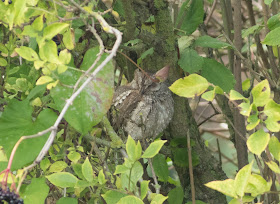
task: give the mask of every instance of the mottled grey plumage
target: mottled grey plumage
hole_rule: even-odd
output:
[[[151,74],[149,78],[142,72],[140,70],[136,70],[132,82],[127,85],[119,87],[116,91],[113,100],[113,105],[116,110],[116,114],[113,114],[113,120],[116,126],[123,128],[124,131],[133,138],[138,140],[144,137],[147,138],[154,138],[166,128],[172,118],[174,110],[172,95],[165,82],[154,82],[157,78],[165,80],[166,76],[163,77],[159,74],[161,70],[156,74]],[[167,75],[169,67],[165,67],[162,70],[167,69]]]

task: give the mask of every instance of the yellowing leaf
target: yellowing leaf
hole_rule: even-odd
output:
[[[36,106],[40,107],[42,104],[42,102],[40,98],[38,97],[34,99],[31,104],[32,106]]]
[[[171,91],[180,96],[191,98],[193,98],[196,96],[200,95],[205,92],[208,88],[209,86],[208,81],[204,78],[196,74],[192,74],[182,79],[179,79],[172,84],[169,88]]]
[[[54,80],[53,79],[53,78],[49,76],[43,76],[41,77],[37,80],[36,85],[40,85],[48,83]]]
[[[21,48],[16,48],[15,51],[23,58],[29,61],[34,61],[39,59],[37,53],[31,48],[23,46],[19,47]]]
[[[264,151],[267,146],[269,142],[270,137],[269,133],[265,133],[263,129],[261,129],[251,135],[248,139],[247,142],[248,149],[253,153],[259,156]]]
[[[234,180],[230,179],[226,179],[228,180],[220,181],[213,181],[206,184],[204,185],[210,188],[218,191],[228,196],[235,198],[237,198],[237,196],[234,189]]]
[[[57,83],[58,85],[59,80],[56,81],[52,83],[50,83],[47,85],[47,89],[49,89],[49,90],[53,88],[54,87],[56,87]]]

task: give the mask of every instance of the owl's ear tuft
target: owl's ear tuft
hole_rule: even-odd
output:
[[[164,67],[157,72],[156,71],[155,78],[159,80],[159,82],[164,82],[168,77],[170,66],[168,65]]]

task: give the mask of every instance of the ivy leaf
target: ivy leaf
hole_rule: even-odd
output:
[[[158,140],[153,142],[149,145],[149,146],[145,151],[143,155],[142,154],[142,158],[151,158],[155,156],[159,152],[161,148],[164,144],[165,143],[168,141],[164,140],[166,141],[162,140]]]
[[[263,129],[261,129],[251,135],[248,139],[247,142],[248,149],[253,153],[259,156],[264,151],[267,146],[269,142],[270,137],[269,133],[265,133]]]
[[[180,96],[191,98],[193,98],[196,96],[200,95],[205,92],[208,88],[209,86],[208,81],[204,78],[196,74],[192,74],[182,79],[179,79],[172,84],[169,88],[172,92]]]
[[[208,82],[212,83],[217,86],[218,86],[223,89],[227,93],[234,88],[235,80],[233,75],[229,69],[220,63],[215,60],[211,59],[204,58],[204,63],[202,69],[201,76],[205,78]]]
[[[75,187],[75,186],[78,181],[78,180],[73,174],[66,172],[58,172],[60,173],[55,173],[45,177],[54,185],[62,188],[71,187]]]

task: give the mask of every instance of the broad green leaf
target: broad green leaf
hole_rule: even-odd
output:
[[[271,161],[270,162],[266,162],[266,163],[270,169],[274,172],[278,174],[280,174],[280,169],[278,165],[279,164],[274,163],[276,162]]]
[[[269,18],[267,22],[267,25],[270,30],[274,30],[275,28],[280,27],[280,21],[279,19],[280,13],[277,14]]]
[[[245,80],[242,82],[242,91],[246,91],[249,90],[250,86],[251,86],[251,82],[249,78]]]
[[[164,140],[166,141],[162,140],[158,140],[153,142],[149,145],[149,146],[145,151],[143,155],[142,154],[142,158],[151,158],[155,156],[159,152],[161,148],[164,144],[165,143],[168,141]]]
[[[0,51],[2,55],[4,55],[2,54],[8,55],[9,52],[7,48],[4,44],[0,43]]]
[[[124,197],[120,199],[117,203],[118,204],[144,204],[142,200],[135,196],[130,195],[125,197]]]
[[[169,88],[172,92],[180,96],[191,98],[193,98],[196,96],[200,95],[205,92],[208,88],[209,86],[208,81],[204,78],[196,74],[192,74],[182,79],[179,79],[172,84]]]
[[[50,165],[50,162],[48,158],[43,159],[40,163],[40,168],[44,171],[46,171]]]
[[[197,29],[198,25],[202,23],[203,21],[204,13],[203,0],[198,0],[192,1],[188,0],[184,2],[180,9],[177,19],[176,24],[176,28],[178,28],[185,31],[186,33],[184,34],[189,35],[192,33]]]
[[[27,12],[28,8],[27,9],[26,2],[28,0],[23,0],[19,1],[15,1],[14,4],[14,11],[13,9],[14,15],[14,24],[17,25],[22,25],[20,24],[24,23],[25,17],[25,12]],[[11,24],[10,27],[11,29]]]
[[[42,68],[45,63],[44,61],[34,61],[34,66],[37,71],[39,69]]]
[[[200,71],[202,67],[204,58],[198,55],[196,51],[192,49],[188,48],[186,48],[180,52],[180,58],[178,61],[179,66],[186,72],[190,73],[191,74]]]
[[[261,176],[260,175],[252,174],[249,179],[249,183],[247,187],[246,188],[246,193],[251,193],[251,196],[254,197],[255,197],[264,193],[265,192],[270,191],[270,188],[272,184],[272,181],[268,182]],[[253,189],[252,187],[253,185]]]
[[[71,60],[71,53],[66,49],[62,50],[59,54],[59,61],[63,64],[69,64]]]
[[[68,165],[63,161],[57,161],[53,163],[50,167],[49,171],[52,172],[60,172],[65,169]]]
[[[33,28],[31,25],[26,25],[28,26],[24,26],[24,29],[22,33],[20,34],[22,35],[26,35],[30,37],[37,37],[38,36],[38,32],[34,29]]]
[[[68,156],[67,154],[68,159],[75,163],[77,163],[81,157],[80,153],[79,153],[75,151],[70,151],[72,152],[69,152]]]
[[[23,58],[29,61],[34,61],[39,59],[37,53],[31,48],[23,46],[19,47],[21,48],[16,48],[15,51]]]
[[[74,49],[75,37],[74,30],[70,29],[68,31],[63,34],[63,42],[65,46],[68,50],[70,50]]]
[[[54,81],[52,80],[54,79],[49,76],[42,76],[37,80],[36,85],[40,85],[48,83]]]
[[[177,203],[180,204],[178,203],[183,203],[184,196],[184,192],[181,186],[177,187],[171,190],[168,194],[168,203],[175,203],[173,204]]]
[[[78,163],[72,163],[71,165],[76,175],[81,179],[86,180],[83,175],[82,168],[82,164]]]
[[[43,28],[43,16],[45,15],[40,15],[40,16],[36,18],[33,22],[31,26],[32,26],[33,29],[37,31],[41,31]]]
[[[253,103],[251,106],[250,102],[244,102],[239,105],[238,106],[241,110],[240,109],[240,114],[244,115],[245,116],[249,116],[251,112]]]
[[[230,100],[242,100],[247,99],[243,96],[238,92],[234,90],[231,90],[229,96]]]
[[[131,136],[128,136],[128,138],[126,144],[126,151],[130,160],[132,161],[136,161],[137,160],[136,155],[136,151],[135,153],[136,148],[136,144],[134,140],[133,140]]]
[[[151,181],[144,180],[140,183],[141,195],[141,199],[143,200],[146,196],[149,189],[149,182]]]
[[[165,196],[161,195],[163,194],[154,194],[154,196],[152,196],[152,199],[151,204],[161,204],[169,197]]]
[[[70,25],[65,23],[60,23],[61,22],[57,23],[54,23],[50,25],[49,25],[44,29],[43,33],[43,37],[48,40],[50,40],[55,36],[60,33],[64,30]]]
[[[262,42],[262,43],[267,45],[274,46],[280,45],[280,41],[279,37],[280,33],[280,28],[278,27],[268,33],[265,38]]]
[[[153,159],[152,163],[154,170],[156,174],[159,178],[160,181],[166,182],[168,181],[169,173],[168,167],[167,163],[165,159],[165,156],[161,154],[157,154]]]
[[[115,204],[122,198],[128,196],[127,194],[123,193],[122,193],[118,191],[116,191],[110,190],[105,193],[106,194],[101,195],[108,204]]]
[[[261,107],[265,105],[271,100],[270,97],[271,90],[269,85],[268,80],[264,80],[255,86],[252,90],[253,102],[257,107]]]
[[[21,196],[23,199],[25,204],[41,203],[45,203],[45,199],[47,198],[49,191],[49,186],[46,184],[45,179],[46,178],[32,178],[31,183],[28,185],[27,186],[24,192]]]
[[[250,115],[247,120],[248,122],[247,127],[246,125],[246,129],[250,131],[251,130],[255,128],[260,122],[260,120],[258,116],[258,114],[252,114],[254,115]]]
[[[104,176],[103,170],[100,170],[98,176],[98,181],[100,185],[102,185],[106,183],[105,174]]]
[[[203,93],[201,97],[206,100],[209,101],[213,101],[214,97],[215,99],[215,93],[213,89],[212,91],[210,91]]]
[[[205,78],[209,82],[223,89],[227,93],[234,88],[235,80],[233,75],[229,69],[220,63],[213,59],[204,58],[204,63],[202,67],[202,69],[201,76]]]
[[[8,158],[14,146],[21,136],[35,134],[52,126],[56,120],[57,116],[53,111],[49,109],[44,109],[35,119],[32,113],[32,108],[29,104],[29,100],[22,101],[18,101],[13,98],[5,108],[0,118],[0,144],[4,149]],[[12,166],[12,170],[18,169],[34,161],[38,154],[40,152],[48,137],[49,133],[39,137],[35,138],[26,140],[23,141],[18,148],[15,155]],[[0,168],[2,171],[5,167],[0,161]]]
[[[133,166],[131,170],[131,180],[135,185],[139,179],[143,176],[143,168],[140,162],[138,161],[136,161]]]
[[[194,46],[206,47],[215,49],[226,48],[231,48],[233,47],[229,44],[221,41],[216,38],[213,38],[207,35],[199,37],[195,41]]]
[[[251,175],[251,171],[253,163],[253,160],[251,163],[245,166],[241,169],[240,169],[235,178],[234,183],[234,190],[239,197],[243,197],[245,192],[246,185],[248,184],[249,179]]]
[[[180,51],[182,51],[187,48],[189,48],[192,44],[195,38],[192,36],[180,36],[182,37],[178,38],[178,46]],[[181,53],[180,54],[181,56]]]
[[[266,127],[272,132],[279,132],[280,130],[280,123],[279,125],[280,117],[280,105],[276,103],[272,100],[268,100],[270,101],[265,105],[264,109],[264,113],[267,115],[267,119],[265,121]]]
[[[93,126],[99,123],[110,107],[113,95],[113,86],[114,80],[113,67],[112,62],[109,62],[85,88],[75,100],[66,113],[64,117],[67,122],[78,131],[83,134],[85,134],[92,129]],[[81,72],[69,69],[61,75],[59,75],[59,79],[62,84],[69,85],[66,87],[59,84],[51,90],[51,95],[54,100],[56,107],[61,111],[65,104],[66,99],[72,95],[74,90],[72,88],[81,75]],[[83,58],[83,62],[80,68],[83,70],[87,70],[92,64],[94,62],[99,51],[98,47],[95,47],[88,50]],[[109,55],[103,54],[100,60],[97,64],[98,65]],[[84,77],[80,84],[84,82],[85,78]]]
[[[212,181],[206,184],[205,185],[210,188],[218,191],[224,194],[225,195],[235,198],[237,198],[237,196],[235,192],[235,188],[234,185],[235,181],[231,179],[226,179],[228,180],[220,181]]]
[[[93,180],[94,175],[92,167],[89,161],[88,157],[87,157],[82,166],[82,171],[83,175],[86,179],[87,181],[92,182]]]
[[[261,129],[251,135],[248,139],[247,142],[248,149],[253,153],[259,156],[264,151],[267,146],[269,142],[270,137],[269,133],[265,133],[263,129]]]
[[[280,143],[278,139],[276,138],[278,137],[273,136],[270,138],[269,145],[269,150],[273,156],[277,161],[280,161]]]
[[[141,158],[142,152],[142,147],[140,142],[138,139],[135,151],[136,158],[137,160]]]
[[[59,199],[56,203],[57,204],[78,204],[78,202],[77,198],[63,197]]]
[[[44,46],[41,48],[39,49],[43,49],[43,51],[44,55],[49,62],[58,64],[60,63],[57,53],[57,46],[55,42],[51,40],[46,42],[45,42]]]
[[[6,66],[7,65],[7,61],[3,58],[0,57],[0,66]]]
[[[75,187],[75,186],[78,181],[78,180],[73,174],[66,172],[58,172],[60,173],[55,173],[45,177],[54,185],[62,188],[71,187]]]
[[[65,65],[60,64],[59,66],[58,64],[57,70],[58,74],[60,74],[64,73],[67,69],[68,67]]]
[[[122,173],[128,172],[130,169],[124,165],[118,165],[117,164],[116,169],[114,173],[114,175]]]

